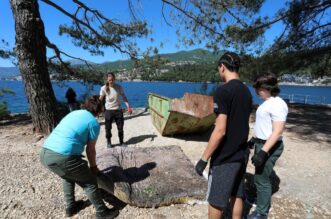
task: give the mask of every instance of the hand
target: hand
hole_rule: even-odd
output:
[[[253,156],[251,160],[252,160],[252,162],[256,168],[260,167],[264,164],[268,157],[268,153],[261,149],[258,153]]]
[[[130,114],[132,114],[132,109],[129,107],[128,106],[127,112]]]
[[[208,162],[203,160],[204,159],[200,159],[197,163],[195,167],[196,172],[201,176],[202,176],[203,172],[206,167]]]
[[[98,165],[94,166],[91,166],[90,169],[93,174],[93,175],[97,176],[97,175],[100,171],[97,166]]]
[[[249,148],[252,149],[254,148],[255,142],[255,137],[252,137],[247,143]]]

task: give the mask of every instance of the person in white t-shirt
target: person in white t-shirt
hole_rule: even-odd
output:
[[[124,145],[124,130],[123,132],[124,123],[123,110],[122,112],[120,101],[120,96],[121,96],[127,108],[127,112],[130,114],[133,112],[126,97],[123,88],[119,84],[115,83],[115,75],[112,73],[108,73],[106,79],[106,84],[100,88],[100,100],[105,102],[105,127],[107,143],[107,147],[110,148],[112,147],[111,139],[112,135],[111,132],[112,126],[112,122],[115,121],[118,130],[118,134],[120,145]]]
[[[272,186],[270,179],[270,175],[272,174],[274,165],[283,152],[284,145],[282,139],[282,134],[284,130],[288,112],[288,107],[284,100],[279,97],[278,95],[280,91],[276,76],[272,74],[266,74],[256,77],[253,86],[258,96],[262,98],[264,101],[258,108],[256,112],[256,118],[254,132],[255,130],[255,150],[252,159],[255,169],[254,182],[257,190],[256,211],[249,215],[247,219],[264,219],[268,218],[268,215],[271,204]]]

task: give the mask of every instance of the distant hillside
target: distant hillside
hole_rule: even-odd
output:
[[[119,61],[109,62],[104,62],[106,63],[98,64],[96,65],[98,69],[102,71],[106,71],[111,69],[112,70],[130,69],[132,69],[134,65],[134,62],[131,60],[117,60]]]
[[[180,51],[175,53],[161,54],[159,56],[170,61],[171,62],[192,61],[199,62],[213,62],[219,59],[219,55],[213,53],[207,50],[199,49],[194,49],[196,50],[186,51]],[[132,69],[135,63],[131,60],[118,60],[120,61],[102,63],[97,65],[100,70],[105,70],[105,71],[109,70]]]
[[[160,54],[161,57],[170,61],[171,62],[193,61],[196,62],[211,62],[216,61],[219,57],[219,55],[213,53],[207,50],[199,49],[188,51],[181,51],[174,53]],[[119,61],[107,62],[101,64],[97,64],[90,62],[91,65],[95,65],[99,70],[104,71],[115,70],[132,69],[135,63],[131,60],[117,60]],[[20,75],[18,67],[0,67],[0,78],[5,78],[12,77]],[[73,66],[77,65],[81,65],[84,63],[79,60],[68,60]]]
[[[85,62],[80,60],[74,59],[69,59],[71,60],[67,60],[64,62],[69,62],[71,66],[72,65],[74,66],[77,65],[85,65]],[[88,61],[86,62],[91,65],[97,64],[89,61]]]
[[[20,75],[20,71],[19,71],[18,67],[0,67],[0,78],[14,77]]]
[[[181,51],[174,53],[164,54],[160,54],[160,56],[166,58],[170,61],[175,61],[173,62],[180,61],[187,61],[206,62],[212,62],[218,60],[218,58],[219,58],[217,54],[216,55],[211,52],[207,50],[199,49],[194,49],[196,50],[186,51]]]

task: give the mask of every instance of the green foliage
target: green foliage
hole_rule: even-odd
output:
[[[7,103],[3,101],[0,101],[0,118],[1,118],[9,114],[8,108],[7,107]],[[3,96],[5,94],[10,94],[14,95],[15,94],[12,90],[5,88],[0,88],[0,96]]]
[[[281,36],[277,40],[273,46],[271,51],[281,51],[286,52],[295,51],[310,50],[318,48],[328,47],[331,43],[330,30],[330,18],[329,20],[330,12],[331,2],[323,0],[296,0],[292,1],[289,1],[286,8],[281,12],[279,14],[286,27],[286,32]]]
[[[133,60],[116,61],[114,64],[111,62],[99,65],[97,67],[102,73],[95,72],[81,66],[75,68],[81,68],[86,72],[82,72],[80,78],[84,77],[86,81],[92,80],[98,84],[103,84],[103,76],[106,72],[111,71],[130,80],[139,79],[146,81],[168,81],[211,82],[218,82],[220,79],[217,70],[217,61],[222,53],[220,52],[215,54],[207,50],[197,49],[199,50],[183,51],[171,54],[164,54],[133,61]],[[317,50],[313,51],[304,51],[287,53],[267,54],[261,56],[241,55],[241,61],[240,76],[242,81],[251,82],[255,76],[261,73],[270,72],[280,75],[290,73],[296,73],[313,75],[316,77],[321,77],[330,74],[330,54],[325,54],[325,50]],[[117,65],[117,68],[109,67]]]
[[[149,187],[144,188],[143,193],[145,193],[148,197],[152,197],[158,193],[158,191],[156,187],[152,186],[147,186]]]
[[[59,34],[61,35],[65,34],[71,37],[74,44],[79,47],[88,51],[94,55],[102,55],[104,54],[102,49],[106,47],[113,47],[117,51],[127,54],[132,57],[137,57],[138,55],[137,51],[139,50],[137,45],[134,39],[148,36],[148,30],[146,21],[134,20],[126,24],[122,23],[118,23],[115,19],[110,19],[104,16],[100,11],[92,9],[88,6],[78,1],[74,1],[77,5],[77,10],[74,16],[71,16],[72,20],[72,25],[60,25],[59,30]],[[43,0],[47,3],[49,1]]]
[[[205,62],[203,63],[187,64],[174,67],[167,72],[159,75],[153,78],[152,80],[165,81],[181,81],[198,82],[202,82],[206,81],[213,82],[219,81],[219,76],[216,69],[217,65],[216,63]]]
[[[4,102],[0,102],[0,118],[4,118],[3,117],[8,115],[9,113],[8,109],[7,108],[7,104]]]
[[[284,53],[268,54],[258,57],[248,56],[244,56],[243,61],[243,70],[250,79],[252,79],[258,74],[267,72],[271,72],[277,75],[281,75],[286,73],[301,74],[307,74],[317,78],[331,75],[331,54],[327,53],[327,48],[323,49],[316,49],[293,52]]]
[[[205,62],[211,62],[215,61],[219,58],[220,54],[218,53],[213,53],[207,50],[201,49],[194,49],[196,50],[184,51],[180,51],[175,53],[167,54],[161,54],[160,56],[170,61],[177,61],[175,62],[182,61],[186,61]]]
[[[205,42],[207,47],[217,51],[224,48],[231,48],[229,47],[241,48],[241,46],[252,46],[252,43],[259,39],[264,32],[264,28],[258,31],[249,31],[254,27],[261,23],[263,19],[255,15],[259,10],[263,4],[264,0],[231,0],[227,1],[205,0],[197,0],[193,1],[185,0],[162,0],[170,12],[167,14],[177,25],[178,29],[177,33],[179,37],[180,43],[183,43],[188,46]]]
[[[180,42],[189,45],[205,42],[207,47],[217,51],[221,48],[231,48],[242,54],[254,55],[255,59],[251,64],[255,67],[250,71],[254,74],[261,71],[271,70],[280,73],[287,71],[288,72],[308,71],[317,77],[329,74],[330,64],[330,57],[331,39],[330,34],[331,30],[330,15],[331,1],[319,0],[289,0],[285,2],[284,7],[275,13],[264,16],[260,16],[260,11],[266,0],[229,0],[225,1],[209,0],[197,0],[193,1],[185,0],[162,0],[166,7],[165,8],[171,12],[167,14],[177,25],[177,32]],[[273,45],[268,48],[265,43],[265,31],[274,25],[283,22],[283,29],[275,37]],[[319,63],[321,59],[323,63]]]
[[[10,94],[15,95],[15,92],[10,89],[6,88],[0,88],[0,96],[3,96],[5,94]]]
[[[10,50],[8,47],[9,45],[5,40],[1,39],[0,44],[0,58],[7,59],[8,59],[14,56],[14,54],[15,56],[14,51]]]

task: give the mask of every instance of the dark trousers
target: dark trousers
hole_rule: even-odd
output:
[[[271,173],[273,172],[273,168],[276,162],[283,152],[284,146],[282,141],[278,141],[273,147],[270,151],[270,155],[263,166],[260,168],[256,168],[255,170],[254,181],[257,191],[257,205],[256,210],[259,214],[264,215],[268,215],[268,214],[271,204],[272,188],[272,184],[270,178]],[[255,146],[255,154],[256,154],[260,151],[263,146],[264,145],[260,143],[256,143]]]
[[[115,121],[116,125],[117,125],[119,141],[121,145],[123,143],[124,133],[123,129],[124,125],[124,120],[123,113],[121,109],[118,110],[106,110],[105,113],[105,123],[106,139],[110,141],[112,136],[111,132],[112,126],[112,122]]]
[[[89,168],[86,161],[81,158],[81,156],[68,156],[57,153],[47,149],[42,148],[40,156],[41,163],[47,168],[59,176],[63,179],[63,188],[64,196],[66,207],[70,207],[74,206],[75,200],[74,189],[75,191],[75,183],[82,187],[85,193],[90,201],[95,207],[97,212],[101,213],[106,211],[107,209],[98,191],[97,182],[96,177],[92,173]]]

